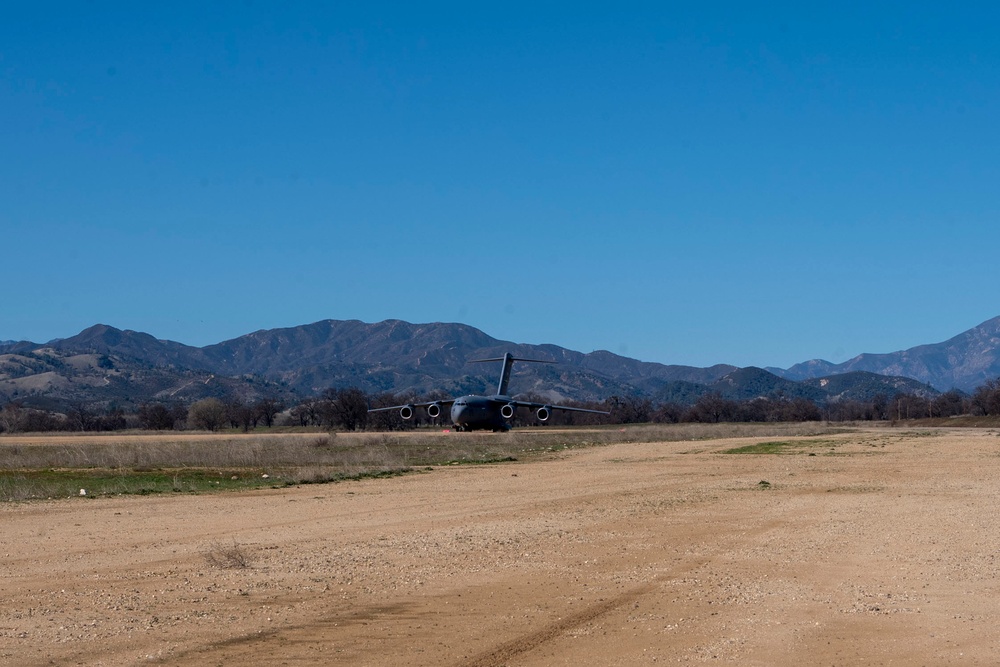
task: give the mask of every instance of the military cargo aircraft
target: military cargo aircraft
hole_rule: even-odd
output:
[[[501,358],[471,360],[467,363],[476,363],[502,361],[503,365],[501,375],[496,394],[491,396],[469,395],[454,399],[441,400],[371,409],[367,412],[398,410],[402,419],[407,420],[413,418],[416,408],[422,408],[431,419],[439,417],[443,408],[450,405],[450,418],[458,431],[467,431],[489,429],[496,431],[508,431],[511,427],[509,420],[514,416],[517,408],[525,407],[535,411],[536,418],[543,422],[549,419],[553,410],[557,410],[601,414],[611,414],[603,411],[515,400],[508,393],[508,385],[512,366],[515,361],[538,363],[556,363],[550,361],[514,358],[509,352]]]

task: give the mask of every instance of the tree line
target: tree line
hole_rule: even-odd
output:
[[[237,398],[207,398],[188,404],[176,402],[147,402],[130,412],[114,404],[105,405],[74,403],[63,413],[28,407],[14,400],[0,408],[0,433],[64,431],[172,430],[243,431],[275,427],[311,427],[328,430],[398,430],[450,424],[446,409],[440,418],[431,419],[419,409],[413,419],[404,421],[397,411],[369,413],[368,408],[449,399],[438,392],[423,394],[367,393],[356,387],[327,389],[324,393],[288,406],[281,398],[269,397],[248,401]],[[903,393],[893,395],[879,394],[867,400],[847,400],[818,404],[803,398],[774,397],[737,401],[712,392],[701,396],[691,405],[659,401],[637,396],[613,396],[601,402],[570,402],[570,406],[609,411],[609,415],[555,411],[545,425],[592,425],[601,424],[707,422],[895,421],[968,415],[1000,417],[1000,378],[985,382],[970,395],[954,390],[930,398]],[[540,425],[533,412],[519,411],[512,420],[513,426]],[[524,400],[545,404],[545,397],[528,395]]]

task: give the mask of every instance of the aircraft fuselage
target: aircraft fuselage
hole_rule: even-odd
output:
[[[505,431],[511,429],[510,420],[515,416],[517,408],[527,408],[533,411],[537,420],[542,422],[547,421],[554,410],[608,415],[607,411],[587,409],[570,406],[553,405],[513,399],[507,392],[507,388],[513,361],[524,361],[538,363],[556,363],[552,361],[540,360],[518,359],[508,352],[501,358],[472,360],[468,363],[499,361],[503,362],[497,393],[491,396],[468,395],[455,399],[438,400],[409,404],[368,409],[368,412],[378,412],[397,409],[401,418],[407,420],[414,418],[416,408],[422,408],[431,419],[437,419],[447,405],[451,405],[450,418],[458,431],[490,429],[496,431]]]
[[[508,430],[510,426],[507,418],[502,415],[503,406],[510,405],[513,399],[509,396],[496,395],[491,397],[487,396],[468,395],[455,400],[451,409],[451,419],[454,425],[460,430],[479,430],[483,429],[500,430]]]

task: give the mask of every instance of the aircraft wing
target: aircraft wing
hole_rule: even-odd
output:
[[[556,410],[589,413],[607,415],[611,413],[607,411],[596,410],[550,404],[531,402],[513,400],[512,402],[518,407],[526,407],[533,410],[541,408],[546,408],[552,410]]]
[[[428,406],[435,405],[441,406],[453,404],[456,399],[443,399],[445,400],[431,401],[392,406],[368,409],[369,413],[374,412],[396,410],[400,410],[404,408],[427,408]]]

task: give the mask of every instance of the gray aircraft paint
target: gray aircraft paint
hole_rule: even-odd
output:
[[[429,417],[435,418],[440,415],[443,407],[450,405],[450,417],[457,430],[473,430],[490,429],[496,431],[510,430],[509,420],[514,416],[517,408],[524,407],[534,410],[539,421],[546,421],[553,410],[557,410],[601,414],[609,414],[609,412],[515,400],[508,393],[508,388],[512,366],[515,361],[535,363],[556,363],[552,361],[514,358],[509,352],[501,358],[471,360],[467,363],[478,363],[499,361],[503,362],[497,393],[491,396],[469,395],[454,399],[450,399],[372,409],[368,412],[399,410],[401,417],[405,420],[412,419],[416,408],[423,408]]]

